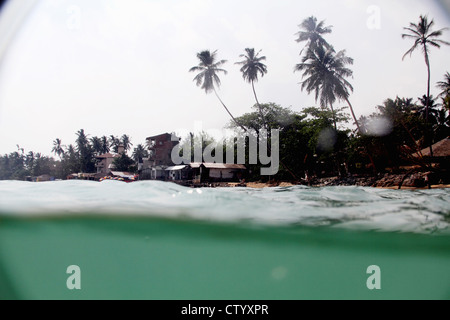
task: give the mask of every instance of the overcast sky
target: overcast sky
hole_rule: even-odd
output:
[[[250,111],[254,102],[250,85],[244,82],[236,63],[246,47],[262,50],[269,73],[257,83],[256,88],[261,102],[273,102],[297,111],[316,104],[313,98],[300,90],[301,73],[293,73],[293,68],[300,60],[299,53],[304,44],[295,43],[295,35],[302,20],[312,15],[332,26],[334,32],[325,38],[338,50],[347,49],[347,55],[354,59],[353,93],[350,98],[357,116],[371,114],[386,98],[405,97],[416,98],[426,93],[426,67],[420,50],[402,62],[402,56],[412,45],[411,40],[402,40],[403,27],[419,20],[420,13],[435,19],[435,29],[449,27],[449,1],[417,0],[318,0],[314,1],[292,0],[94,0],[39,0],[14,38],[0,64],[0,154],[15,151],[17,146],[50,156],[53,141],[59,137],[65,145],[75,142],[77,130],[82,129],[91,136],[130,134],[134,146],[145,141],[146,137],[171,131],[194,130],[195,121],[201,121],[204,130],[221,129],[229,122],[229,117],[214,95],[207,95],[192,81],[195,75],[187,71],[198,63],[196,53],[206,49],[218,51],[218,58],[229,60],[224,67],[230,73],[221,76],[222,84],[219,93],[235,117]],[[450,46],[431,50],[432,84],[442,80],[445,72],[450,70]],[[450,30],[441,38],[450,42]],[[432,92],[435,96],[438,92],[433,85]]]

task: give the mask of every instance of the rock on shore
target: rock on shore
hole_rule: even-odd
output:
[[[314,179],[310,184],[314,186],[356,186],[379,187],[399,187],[397,186],[419,188],[427,187],[430,176],[430,172],[416,172],[408,175],[402,174],[393,174],[387,173],[376,176],[364,176],[352,175],[345,177],[334,177]],[[444,183],[441,181],[436,181],[433,183]]]

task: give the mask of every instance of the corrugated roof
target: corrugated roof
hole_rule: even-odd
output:
[[[185,166],[187,165],[179,165],[177,166],[172,166],[165,169],[167,171],[176,171],[181,170],[187,167]]]

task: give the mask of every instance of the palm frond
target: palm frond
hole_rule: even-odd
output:
[[[414,45],[403,55],[402,60],[404,60],[407,55],[410,55],[411,57],[412,54],[417,48],[419,44],[417,40]]]
[[[402,34],[402,38],[407,37],[421,37],[424,35],[422,34],[418,31],[417,30],[417,26],[413,27],[415,28],[411,27],[405,27],[404,29],[409,31],[413,33],[415,35],[406,34]]]

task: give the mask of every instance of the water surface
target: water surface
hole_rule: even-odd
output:
[[[103,214],[135,215],[151,217],[186,218],[219,222],[246,222],[268,225],[292,225],[325,226],[363,230],[391,231],[425,233],[445,233],[449,232],[450,212],[450,189],[414,190],[396,190],[361,187],[333,187],[313,188],[301,186],[256,189],[246,188],[206,188],[196,189],[183,187],[173,183],[154,181],[137,182],[128,184],[116,181],[93,182],[89,181],[63,181],[39,183],[12,181],[0,181],[0,212],[16,216],[49,215],[69,215],[86,213]]]
[[[449,189],[417,190],[388,190],[358,187],[338,187],[310,188],[301,186],[258,189],[242,188],[187,188],[171,183],[152,181],[130,183],[116,182],[64,181],[40,183],[0,181],[0,299],[133,299],[218,300],[315,299],[450,299],[450,237],[449,230],[450,198]],[[78,265],[81,271],[81,290],[69,290],[66,284],[68,277],[67,266]],[[367,268],[374,265],[381,269],[381,290],[369,290]]]

